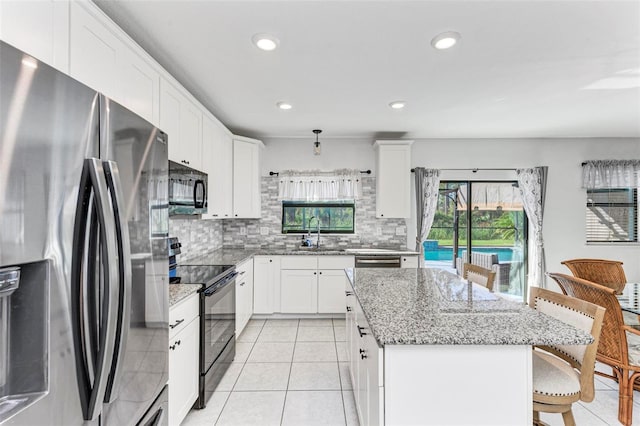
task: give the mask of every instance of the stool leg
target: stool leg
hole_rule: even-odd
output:
[[[566,426],[575,426],[575,420],[573,416],[571,408],[569,410],[563,413],[562,413],[564,424]]]

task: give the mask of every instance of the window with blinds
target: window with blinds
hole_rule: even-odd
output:
[[[587,242],[608,242],[612,243],[625,242],[638,242],[638,217],[639,213],[638,204],[638,190],[634,188],[623,188],[619,189],[587,189],[586,218],[586,236]]]

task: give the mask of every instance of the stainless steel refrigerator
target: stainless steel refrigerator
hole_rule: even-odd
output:
[[[4,42],[0,44],[0,322],[0,424],[94,425],[166,424],[168,365],[168,167],[166,134],[120,105]]]

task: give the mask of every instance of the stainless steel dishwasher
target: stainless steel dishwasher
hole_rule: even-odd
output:
[[[381,255],[361,255],[355,255],[355,268],[401,268],[401,255],[393,255],[389,254]]]

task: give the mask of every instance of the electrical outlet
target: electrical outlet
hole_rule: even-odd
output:
[[[247,234],[247,230],[245,226],[241,226],[243,227],[240,227],[239,232],[240,230],[240,235],[245,235]]]
[[[269,228],[267,227],[260,227],[260,234],[263,236],[265,236],[269,235]]]
[[[395,233],[397,236],[401,236],[406,234],[405,229],[405,227],[399,226],[401,227],[396,227]]]
[[[377,228],[376,226],[376,235],[378,236],[382,236],[382,229],[379,225]]]

